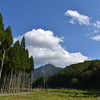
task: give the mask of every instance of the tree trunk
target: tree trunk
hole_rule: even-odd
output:
[[[15,89],[16,83],[16,73],[15,71],[14,78],[14,84],[13,93],[15,93]]]
[[[19,81],[18,83],[19,79],[19,71],[18,73],[17,81],[16,88],[16,93],[18,93],[18,87]]]
[[[5,84],[4,94],[5,93],[7,92],[7,85]]]
[[[30,77],[28,80],[28,91],[29,93],[30,85]]]
[[[24,71],[22,84],[22,92],[23,92],[25,84],[25,71]]]
[[[6,50],[4,50],[3,57],[1,65],[0,74],[0,79],[1,77],[2,71],[4,62],[5,54]]]
[[[8,91],[8,93],[10,93],[10,89],[12,80],[13,72],[13,67],[12,69],[10,79]]]
[[[6,79],[4,91],[6,94],[7,90],[7,76]]]
[[[6,76],[4,78],[3,89],[3,93],[5,90],[5,88]]]
[[[20,92],[20,88],[21,80],[22,73],[20,73],[19,77],[19,81],[18,92]]]
[[[17,84],[16,89],[16,93],[20,92],[19,91],[19,87],[20,77],[20,70],[18,73]]]
[[[9,77],[6,77],[6,87],[5,85],[6,89],[6,92],[8,92],[9,84]]]
[[[31,92],[32,90],[32,84],[33,78],[32,71],[31,73]]]
[[[13,93],[13,80],[12,78],[11,87],[11,93]]]

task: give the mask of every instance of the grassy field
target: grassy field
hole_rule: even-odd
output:
[[[86,91],[75,90],[71,90],[57,89],[47,89],[43,90],[39,90],[41,91],[35,90],[33,92],[24,94],[21,94],[9,96],[0,97],[0,100],[100,100],[100,96],[99,98],[100,94],[99,91],[94,91],[90,92]]]

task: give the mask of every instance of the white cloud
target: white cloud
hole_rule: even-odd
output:
[[[96,28],[100,28],[100,21],[96,21],[94,24],[94,25]]]
[[[66,16],[70,16],[71,17],[71,21],[70,19],[69,23],[74,24],[77,22],[78,23],[81,25],[85,25],[87,27],[88,31],[86,34],[86,37],[90,37],[89,38],[96,41],[100,41],[100,21],[96,20],[98,21],[92,22],[94,21],[89,19],[93,19],[85,15],[83,15],[79,13],[77,12],[79,11],[67,10],[65,14]],[[68,22],[68,21],[67,20],[67,22]],[[94,35],[95,35],[95,36],[94,37]]]
[[[67,16],[73,17],[72,18],[70,21],[70,23],[75,24],[75,22],[77,22],[81,25],[89,25],[90,23],[90,18],[88,16],[82,15],[76,11],[68,10],[67,11],[65,14]]]
[[[98,33],[100,31],[98,30],[94,30],[94,33]]]
[[[95,35],[97,36],[91,37],[91,39],[96,41],[100,41],[100,35]]]
[[[23,36],[19,36],[15,38],[14,37],[13,45],[17,40],[21,41]]]
[[[59,38],[55,36],[54,36],[52,31],[45,31],[42,29],[36,29],[38,30],[33,29],[33,30],[26,33],[25,34],[26,40],[27,42],[26,43],[29,47],[29,45],[38,47],[45,48],[45,47],[48,48],[52,49],[50,48],[55,49],[56,49],[56,48],[59,43],[59,42],[63,42],[62,38],[64,37]]]
[[[60,66],[65,67],[67,65],[80,62],[84,62],[83,61],[88,59],[88,57],[82,55],[80,52],[76,53],[70,53],[63,48],[63,47],[58,43],[63,42],[63,37],[60,38],[56,36],[53,35],[55,34],[51,31],[50,30],[46,31],[42,29],[36,29],[38,30],[33,29],[33,30],[26,33],[24,35],[26,39],[26,43],[27,47],[29,50],[30,56],[31,54],[34,58],[35,62],[35,64],[39,65],[42,64],[46,64],[50,63],[56,65],[56,66]],[[16,39],[20,39],[23,37],[21,36],[17,38],[14,39],[18,40]]]

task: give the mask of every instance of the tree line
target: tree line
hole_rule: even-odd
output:
[[[27,91],[32,90],[32,72],[34,69],[34,61],[32,56],[30,57],[29,58],[29,53],[28,49],[25,48],[25,37],[23,36],[21,43],[18,41],[16,41],[13,45],[13,38],[11,28],[9,25],[6,30],[5,28],[4,30],[3,18],[1,12],[0,14],[0,65],[1,63],[0,68],[0,91],[3,92],[9,92],[7,93],[14,92],[20,92],[20,89],[23,93],[24,89],[28,88],[27,89]]]
[[[38,86],[39,85],[43,86],[41,87],[52,88],[68,88],[83,89],[90,89],[88,90],[95,89],[100,89],[100,60],[92,60],[90,61],[85,61],[81,63],[76,64],[72,64],[72,65],[66,67],[59,72],[53,75],[54,76],[49,76],[47,79],[43,77],[38,78],[37,80],[33,82],[33,88]]]

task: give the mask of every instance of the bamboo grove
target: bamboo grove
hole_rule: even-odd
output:
[[[7,29],[4,29],[3,18],[1,13],[0,15],[0,92],[17,93],[21,91],[23,92],[25,90],[29,91],[32,90],[32,72],[34,69],[34,63],[32,55],[29,59],[29,53],[28,49],[25,48],[25,37],[23,36],[21,43],[18,41],[16,41],[13,45],[13,40],[11,28],[9,25]]]

